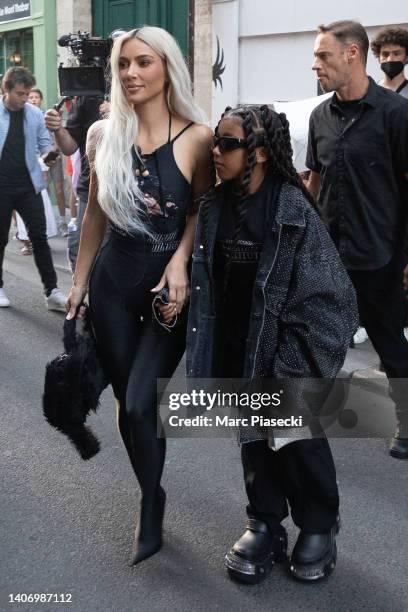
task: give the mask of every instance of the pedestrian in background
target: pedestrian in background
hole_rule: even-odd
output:
[[[52,149],[52,140],[45,126],[43,115],[39,109],[28,103],[29,92],[35,84],[35,78],[26,68],[16,67],[9,69],[3,77],[2,86],[4,94],[0,102],[0,307],[8,307],[10,302],[3,288],[2,268],[5,248],[7,244],[13,209],[20,214],[28,230],[28,236],[32,244],[35,263],[39,271],[44,288],[46,305],[49,310],[65,310],[66,298],[57,287],[57,279],[46,235],[46,225],[41,190],[46,188],[37,155],[38,150],[42,155]]]
[[[405,67],[408,62],[408,29],[395,26],[388,26],[381,29],[371,43],[371,49],[380,63],[380,67],[384,73],[384,78],[378,83],[382,86],[401,95],[408,99],[408,83],[404,71]],[[405,277],[408,278],[408,226],[404,250],[404,259]],[[405,305],[404,335],[408,338],[408,299]]]
[[[408,81],[405,76],[404,69],[408,61],[408,30],[404,28],[395,26],[388,26],[381,29],[371,42],[371,50],[380,63],[381,70],[384,72],[384,77],[378,84],[407,98],[408,98]]]
[[[76,190],[78,201],[77,212],[75,224],[69,228],[68,239],[68,257],[73,273],[75,269],[79,245],[82,222],[88,200],[90,173],[88,161],[86,154],[86,140],[88,131],[92,124],[99,120],[104,118],[108,111],[109,103],[99,98],[78,97],[73,102],[64,128],[62,124],[62,109],[60,113],[53,109],[46,112],[45,121],[48,129],[55,134],[56,143],[63,153],[68,156],[80,150],[81,170],[78,180]]]
[[[56,197],[59,214],[57,221],[57,228],[60,235],[64,237],[67,236],[66,205],[64,186],[64,178],[63,163],[61,155],[60,155],[49,164],[48,173],[48,190],[50,183],[53,183]],[[28,102],[42,109],[43,95],[40,89],[34,87],[30,92]],[[51,137],[55,145],[55,137],[51,132]]]
[[[367,75],[366,66],[369,42],[366,32],[362,25],[353,21],[339,21],[326,26],[319,26],[314,49],[315,60],[313,66],[323,91],[335,93],[311,113],[308,149],[306,164],[311,170],[308,186],[313,196],[318,199],[322,215],[357,292],[359,311],[370,339],[381,360],[389,381],[390,394],[395,403],[398,424],[390,449],[391,456],[408,460],[408,342],[404,336],[403,249],[407,222],[408,174],[408,100],[378,85]]]
[[[66,162],[67,173],[71,180],[71,191],[69,201],[71,219],[68,225],[68,235],[74,235],[74,241],[76,241],[78,236],[78,227],[77,222],[79,199],[77,188],[78,182],[81,172],[81,159],[79,149],[74,153],[66,158],[67,164]],[[67,252],[67,260],[73,274],[75,270],[77,252],[72,247],[72,241],[69,237]]]
[[[43,202],[46,225],[46,233],[47,239],[58,235],[58,230],[52,205],[47,189],[45,187],[41,192]],[[23,221],[20,215],[16,212],[17,235],[19,240],[23,241],[25,243],[20,252],[24,255],[32,255],[32,246],[28,236],[27,230]],[[45,183],[47,182],[49,168],[44,162],[41,156],[38,157],[43,174]]]

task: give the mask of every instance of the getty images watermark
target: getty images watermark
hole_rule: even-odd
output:
[[[174,437],[231,437],[231,430],[246,430],[241,439],[258,439],[264,437],[284,438],[288,437],[369,438],[387,438],[394,436],[395,422],[395,412],[394,405],[389,396],[389,383],[394,393],[408,397],[408,379],[394,379],[338,378],[334,379],[312,378],[271,380],[267,379],[250,380],[240,379],[159,379],[157,389],[157,424],[159,436]]]
[[[202,409],[208,412],[225,409],[235,409],[241,413],[245,409],[245,414],[238,414],[234,417],[230,414],[201,414],[186,416],[178,414],[171,414],[167,421],[170,427],[270,427],[303,427],[303,416],[272,417],[261,414],[247,414],[248,409],[255,412],[264,408],[279,407],[282,403],[283,390],[274,393],[244,392],[230,392],[218,390],[214,392],[209,392],[202,389],[194,389],[189,392],[171,392],[168,396],[168,409],[173,412],[183,408]]]

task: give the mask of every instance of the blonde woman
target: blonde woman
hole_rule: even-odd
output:
[[[165,440],[157,437],[156,414],[156,379],[171,377],[185,351],[186,307],[189,292],[188,265],[192,251],[196,220],[194,202],[209,186],[212,131],[202,123],[204,117],[192,98],[189,74],[178,45],[169,33],[157,27],[144,27],[121,36],[115,42],[111,56],[112,76],[111,107],[109,118],[93,125],[88,132],[87,150],[92,169],[89,200],[83,222],[79,252],[74,280],[67,304],[68,318],[73,318],[89,287],[90,313],[103,360],[117,400],[119,429],[141,489],[141,505],[133,561],[133,565],[157,552],[162,545],[162,525],[166,495],[160,483],[165,457]],[[170,332],[156,333],[152,325],[152,299],[163,287],[168,289],[168,308],[179,321]],[[111,229],[110,239],[94,265],[94,261],[103,238],[107,223]]]

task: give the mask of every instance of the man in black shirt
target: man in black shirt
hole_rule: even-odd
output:
[[[32,242],[35,262],[40,274],[45,293],[47,309],[65,311],[66,298],[57,287],[57,279],[46,235],[46,223],[41,190],[45,187],[41,169],[37,156],[39,151],[43,154],[51,150],[53,145],[45,126],[43,116],[40,110],[27,103],[29,93],[36,81],[27,69],[18,67],[8,69],[1,83],[4,95],[0,101],[0,307],[7,307],[11,304],[3,288],[2,269],[5,248],[7,244],[10,225],[13,210],[18,211],[27,227],[29,238]]]
[[[334,91],[333,97],[326,100],[313,111],[310,120],[309,142],[306,164],[312,170],[307,187],[317,199],[324,219],[357,292],[360,314],[369,336],[382,361],[390,383],[390,394],[396,404],[398,427],[390,449],[391,456],[408,459],[408,343],[403,334],[404,298],[402,283],[403,258],[402,251],[407,219],[408,174],[408,100],[377,85],[366,74],[366,62],[369,43],[367,35],[361,24],[351,21],[342,21],[319,27],[314,50],[315,59],[313,67],[324,92]]]
[[[68,254],[72,270],[74,272],[78,250],[81,225],[88,198],[90,174],[88,160],[86,154],[86,140],[89,127],[96,121],[105,116],[109,108],[109,103],[103,102],[103,98],[90,98],[82,97],[75,101],[69,114],[66,127],[62,127],[61,114],[54,110],[46,111],[45,120],[47,128],[54,133],[57,145],[65,155],[71,155],[79,148],[81,159],[81,171],[77,187],[77,193],[79,197],[78,210],[76,222],[76,230],[68,234]]]

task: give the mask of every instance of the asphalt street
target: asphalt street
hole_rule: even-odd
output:
[[[47,312],[38,275],[31,257],[20,256],[16,243],[9,243],[5,263],[5,287],[13,306],[0,310],[0,403],[2,410],[0,434],[1,463],[0,610],[36,611],[68,609],[74,611],[196,612],[217,610],[252,611],[347,611],[352,610],[405,611],[408,594],[407,564],[408,552],[408,463],[389,458],[386,439],[335,439],[332,444],[340,486],[342,526],[338,539],[338,561],[336,571],[327,581],[316,584],[295,583],[288,575],[286,566],[276,566],[268,579],[259,586],[244,586],[231,582],[223,569],[223,555],[241,534],[245,523],[245,499],[238,448],[234,439],[169,439],[164,477],[167,499],[163,550],[136,568],[129,567],[134,529],[137,518],[139,490],[116,427],[113,397],[109,389],[104,393],[100,410],[89,422],[101,442],[101,452],[89,462],[83,462],[64,437],[47,424],[42,415],[41,399],[46,362],[61,352],[62,314]],[[72,594],[71,604],[9,604],[9,594],[49,593]],[[51,240],[56,260],[64,267],[64,240]],[[292,548],[298,532],[289,518],[285,522]],[[60,288],[68,290],[70,278],[67,272],[59,271]],[[393,411],[387,398],[380,399],[385,411]],[[182,365],[176,374],[182,377]]]

